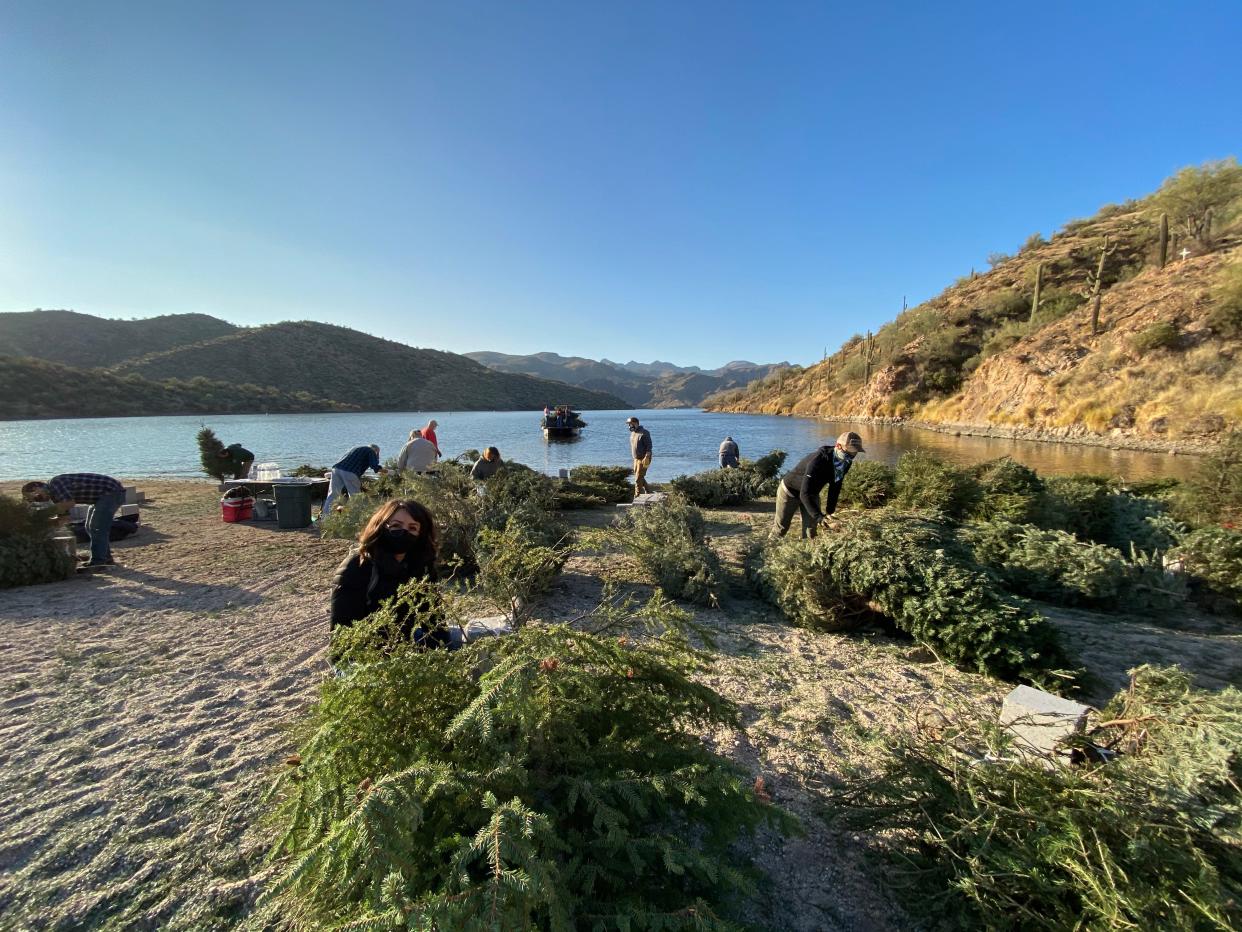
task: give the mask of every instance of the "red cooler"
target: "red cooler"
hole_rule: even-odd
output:
[[[253,519],[254,497],[234,498],[226,498],[221,499],[222,516],[223,522],[232,523]]]

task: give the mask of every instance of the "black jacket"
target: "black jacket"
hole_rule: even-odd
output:
[[[818,521],[826,514],[834,514],[844,478],[852,464],[850,460],[845,460],[841,483],[835,480],[834,445],[825,445],[805,457],[781,480],[789,492],[798,496],[803,508]],[[829,489],[825,511],[821,514],[819,506],[819,495],[826,485]]]
[[[331,594],[331,627],[349,626],[373,613],[387,599],[395,595],[399,587],[410,580],[418,578],[436,581],[438,577],[434,560],[429,561],[414,554],[407,554],[404,560],[398,561],[390,554],[380,551],[371,560],[363,561],[357,551],[348,557],[337,568]],[[407,619],[406,628],[412,628],[412,619]]]

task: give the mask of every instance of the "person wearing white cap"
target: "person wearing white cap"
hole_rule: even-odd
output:
[[[645,476],[652,459],[652,442],[649,432],[639,424],[639,420],[631,415],[626,422],[631,432],[631,448],[635,481],[635,496],[646,493],[648,489]]]
[[[824,445],[802,459],[779,483],[774,520],[773,535],[781,538],[788,532],[795,512],[801,511],[802,525],[802,537],[815,537],[818,525],[835,511],[841,488],[855,456],[864,451],[861,438],[857,433],[849,432],[837,438],[835,445]],[[825,510],[820,510],[820,493],[826,485],[829,491]]]

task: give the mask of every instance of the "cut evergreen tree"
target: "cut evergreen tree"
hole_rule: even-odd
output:
[[[73,576],[76,564],[75,559],[49,538],[55,523],[55,517],[51,510],[34,510],[24,501],[0,494],[0,589],[58,581]]]
[[[268,920],[340,928],[471,929],[722,929],[733,906],[753,887],[754,875],[735,843],[764,824],[793,829],[792,820],[753,792],[752,781],[698,738],[704,728],[737,727],[737,709],[689,675],[699,662],[682,638],[668,631],[654,640],[607,636],[561,626],[529,625],[510,637],[483,640],[456,653],[422,652],[396,637],[398,605],[343,633],[346,675],[327,681],[300,751],[276,786],[282,833],[274,853],[288,856],[282,879],[271,893]]]
[[[1106,763],[1047,767],[1010,754],[1011,735],[984,721],[940,722],[898,745],[878,773],[870,772],[839,796],[833,809],[847,826],[885,838],[886,853],[894,859],[898,885],[926,918],[955,928],[1228,930],[1242,927],[1242,693],[1232,687],[1214,693],[1192,688],[1187,674],[1175,668],[1142,667],[1132,672],[1131,687],[1115,695],[1079,747],[1105,747]]]
[[[706,542],[703,514],[678,493],[670,493],[662,502],[628,509],[610,531],[610,539],[638,562],[654,584],[672,597],[707,605],[717,605],[720,574],[719,560]]]
[[[200,453],[200,460],[202,469],[208,476],[220,481],[233,478],[231,464],[225,456],[225,445],[218,438],[212,429],[205,426],[198,431],[197,442]]]

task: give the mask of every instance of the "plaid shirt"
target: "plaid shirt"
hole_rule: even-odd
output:
[[[369,469],[378,472],[380,465],[377,454],[368,446],[360,446],[353,449],[339,462],[333,468],[360,476]]]
[[[70,501],[82,504],[93,504],[106,495],[124,495],[124,486],[114,478],[99,474],[80,473],[59,475],[50,480],[47,487],[48,493],[52,500],[57,502]]]

